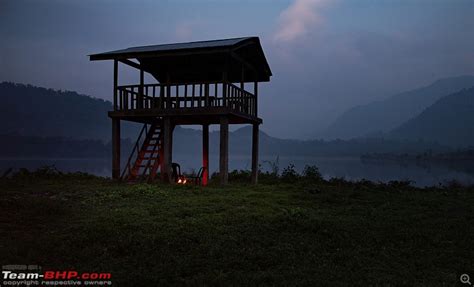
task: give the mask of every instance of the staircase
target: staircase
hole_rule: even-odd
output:
[[[160,155],[162,146],[161,139],[161,129],[159,123],[154,123],[150,125],[145,124],[142,129],[135,144],[121,177],[122,181],[135,182],[147,181],[149,182],[153,181],[160,165]]]

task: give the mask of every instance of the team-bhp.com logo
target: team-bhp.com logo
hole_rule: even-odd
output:
[[[73,270],[52,270],[42,271],[42,267],[35,265],[10,265],[8,266],[3,266],[2,275],[2,283],[0,286],[53,286],[57,285],[68,286],[86,285],[91,286],[108,286],[112,285],[112,277],[111,273],[103,272],[80,272]]]

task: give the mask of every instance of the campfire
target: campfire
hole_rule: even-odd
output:
[[[187,183],[187,179],[183,176],[179,176],[181,177],[178,177],[177,182],[177,184],[183,184],[183,185]]]

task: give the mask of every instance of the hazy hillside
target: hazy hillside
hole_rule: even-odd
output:
[[[106,113],[112,109],[111,102],[98,99],[68,91],[60,91],[27,85],[2,82],[0,86],[0,98],[2,102],[0,106],[0,134],[17,134],[29,136],[64,137],[69,137],[81,139],[97,139],[109,141],[111,132],[111,122]],[[123,124],[123,136],[126,137],[136,133],[131,124]]]
[[[345,139],[359,137],[382,132],[387,132],[397,127],[418,114],[442,97],[463,89],[474,86],[474,76],[461,76],[451,78],[441,79],[428,86],[414,90],[395,95],[385,100],[375,102],[365,105],[355,107],[347,111],[342,115],[332,124],[328,128],[323,135],[324,138],[332,139],[336,138]]]
[[[457,146],[474,146],[474,87],[469,89],[465,90],[443,97],[431,106],[425,109],[422,113],[403,124],[399,127],[390,132],[389,137],[391,138],[415,140],[420,139],[442,143]]]
[[[0,83],[0,94],[5,104],[0,106],[0,119],[5,123],[0,126],[0,156],[17,157],[49,156],[53,153],[57,157],[91,156],[110,156],[110,148],[111,124],[106,112],[112,108],[110,102],[78,94],[74,92],[64,92],[24,85],[8,83]],[[275,138],[261,131],[260,136],[260,154],[265,155],[341,156],[356,156],[370,152],[404,152],[411,153],[424,151],[428,149],[444,151],[448,148],[425,141],[408,141],[373,139],[362,139],[325,141],[321,140],[305,141]],[[193,156],[200,156],[202,136],[200,130],[178,127],[174,130],[173,152]],[[230,153],[237,155],[251,155],[251,127],[247,126],[230,133],[229,145]],[[130,150],[131,143],[135,141],[139,129],[124,122],[122,126],[122,138],[132,138],[124,143],[122,151],[126,156]],[[219,143],[219,132],[215,131],[210,133],[210,151],[213,155],[218,153]],[[96,141],[101,139],[103,143]]]

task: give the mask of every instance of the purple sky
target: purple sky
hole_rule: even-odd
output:
[[[201,1],[114,1],[110,0],[46,1],[0,0],[0,81],[12,81],[59,89],[66,89],[110,100],[112,95],[112,62],[88,62],[88,54],[141,45],[247,36],[259,36],[274,75],[271,82],[262,86],[259,107],[261,116],[264,120],[263,130],[275,136],[305,138],[314,136],[347,108],[387,97],[395,93],[426,85],[439,78],[474,73],[474,0],[355,0],[231,1],[227,0]],[[131,82],[138,80],[138,74],[122,72],[122,81]]]

